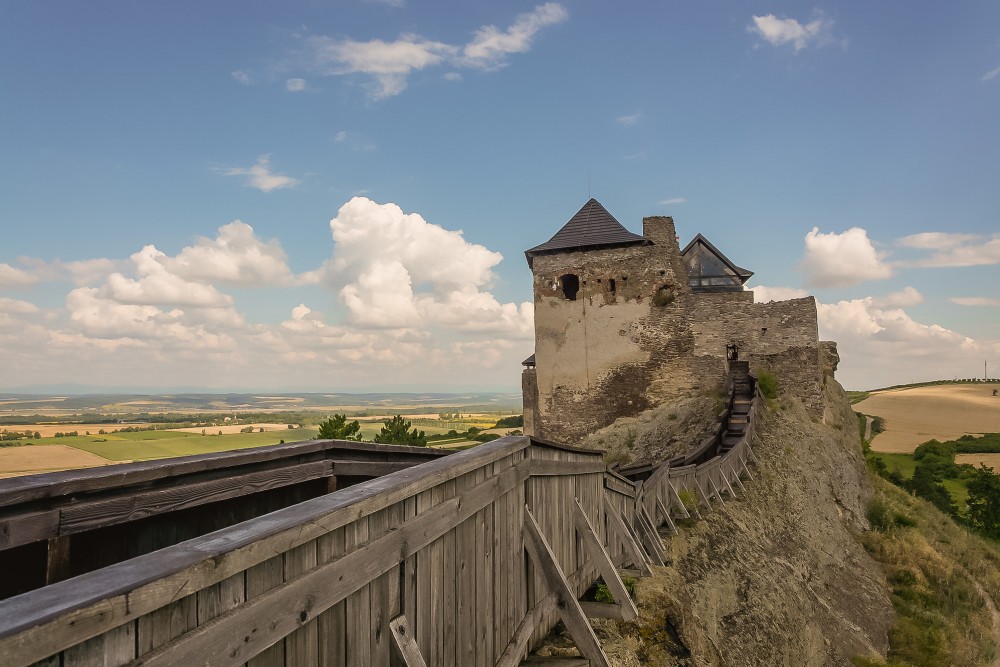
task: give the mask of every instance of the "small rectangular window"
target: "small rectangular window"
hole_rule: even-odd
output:
[[[612,294],[616,292],[616,283],[615,279],[612,278],[608,280],[609,290]]]

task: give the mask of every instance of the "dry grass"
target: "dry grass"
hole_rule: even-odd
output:
[[[200,434],[203,430],[210,434],[216,434],[221,431],[224,434],[230,434],[239,433],[248,426],[252,427],[254,432],[259,432],[262,428],[265,432],[278,431],[289,431],[287,423],[255,423],[253,424],[237,424],[217,426],[201,427],[190,427],[171,429],[164,429],[169,431]]]
[[[877,392],[854,406],[856,411],[885,418],[885,431],[874,438],[871,443],[872,450],[881,452],[910,453],[919,445],[931,439],[944,441],[955,439],[965,434],[979,434],[1000,431],[1000,397],[994,397],[991,392],[997,387],[986,384],[947,384]]]
[[[38,432],[42,438],[52,437],[58,432],[65,433],[75,431],[82,435],[88,431],[92,434],[97,434],[99,430],[103,429],[108,433],[117,431],[130,426],[129,424],[86,424],[65,423],[61,424],[35,424],[4,426],[0,427],[4,430],[22,433],[26,431]]]
[[[119,462],[109,460],[92,453],[62,445],[28,445],[19,447],[0,448],[0,477],[8,477],[58,471],[70,469],[97,467]]]

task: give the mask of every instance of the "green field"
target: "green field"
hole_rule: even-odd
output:
[[[206,435],[165,431],[147,431],[99,435],[44,438],[31,441],[32,444],[52,444],[69,446],[92,453],[112,461],[138,461],[217,452],[276,444],[283,439],[286,443],[310,439],[316,435],[313,429],[296,429],[288,432],[240,433],[221,435]]]
[[[871,452],[871,456],[883,460],[889,471],[898,471],[906,479],[911,479],[916,465],[912,454]],[[959,514],[964,514],[968,497],[968,491],[964,481],[955,479],[946,479],[941,482],[951,495],[959,510]]]

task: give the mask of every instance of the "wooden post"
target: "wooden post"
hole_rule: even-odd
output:
[[[677,506],[681,511],[684,518],[691,518],[690,514],[680,497],[679,494],[673,484],[668,484],[672,493],[672,502],[675,502]]]
[[[657,509],[662,515],[669,526],[673,534],[676,536],[679,532],[667,509],[664,506],[661,500],[657,496],[656,501]]]
[[[557,596],[556,607],[560,617],[584,658],[597,667],[611,667],[590,624],[548,544],[529,509],[525,504],[524,513],[524,525],[522,533],[525,545],[530,556],[547,588]]]
[[[628,621],[636,620],[638,614],[637,610],[622,582],[616,569],[602,545],[578,498],[576,499],[574,517],[576,529],[582,540],[584,549],[601,574],[610,592],[619,606],[619,618]]]
[[[47,540],[46,586],[69,578],[71,554],[71,538],[68,534],[51,538]]]
[[[632,532],[609,500],[604,496],[603,498],[605,513],[609,520],[609,527],[616,532],[633,564],[642,572],[643,576],[651,576],[651,571],[648,566],[645,554],[636,542]]]
[[[393,639],[393,645],[398,657],[406,667],[426,667],[426,663],[421,654],[415,638],[404,615],[400,615],[390,620],[389,625]]]

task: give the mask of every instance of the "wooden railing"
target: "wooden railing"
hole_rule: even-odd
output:
[[[755,421],[753,416],[739,444],[701,464],[673,467],[664,461],[639,483],[607,470],[600,453],[517,436],[505,438],[330,493],[242,523],[0,602],[0,659],[4,664],[81,665],[485,665],[516,666],[561,619],[585,659],[598,666],[608,663],[587,618],[602,617],[634,619],[637,613],[618,575],[622,568],[644,574],[664,559],[660,525],[677,530],[676,521],[737,496],[746,475]],[[609,588],[615,604],[579,600],[600,576]]]

